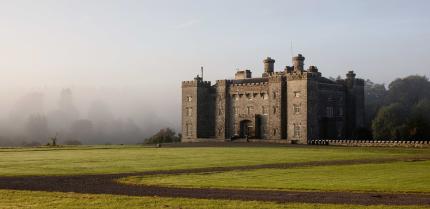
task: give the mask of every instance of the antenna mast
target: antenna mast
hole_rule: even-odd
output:
[[[202,65],[201,68],[201,77],[203,81],[203,72],[204,70]]]
[[[291,39],[290,51],[291,49],[291,57],[294,57],[293,46],[293,42]]]

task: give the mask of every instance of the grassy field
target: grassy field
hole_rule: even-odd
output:
[[[70,175],[120,173],[156,170],[162,170],[227,166],[249,165],[294,162],[316,161],[350,159],[406,157],[430,155],[429,150],[421,149],[375,148],[331,147],[229,147],[185,148],[147,148],[136,146],[125,147],[117,146],[108,146],[104,147],[78,147],[54,148],[12,149],[0,149],[0,176],[35,175]]]
[[[383,148],[321,147],[300,146],[294,147],[231,147],[147,148],[139,146],[103,146],[89,147],[82,146],[78,147],[48,148],[23,148],[18,149],[4,148],[0,149],[0,176],[53,175],[105,174],[177,169],[253,165],[279,163],[352,159],[376,159],[385,158],[430,156],[430,149]],[[285,169],[265,169],[250,171],[236,171],[199,175],[153,176],[149,179],[138,177],[126,179],[131,183],[141,183],[177,185],[181,181],[181,185],[203,187],[227,187],[277,189],[302,189],[313,190],[317,189],[344,190],[365,190],[429,192],[429,180],[430,166],[428,162],[414,162],[400,163],[336,166],[331,166]],[[372,209],[405,208],[427,208],[423,206],[368,206],[346,205],[312,204],[280,204],[269,202],[216,200],[150,197],[132,197],[116,195],[97,195],[69,193],[24,191],[0,190],[0,208],[147,208],[282,208],[319,208],[324,209],[335,208],[368,208]],[[328,178],[333,184],[329,185],[321,183]],[[351,180],[345,176],[355,176],[359,179]],[[416,181],[412,181],[413,176]],[[360,185],[364,181],[368,182]]]
[[[44,192],[12,191],[8,190],[0,190],[0,208],[5,209],[19,209],[23,208],[30,209],[44,209],[48,208],[63,209],[74,209],[78,208],[93,209],[115,209],[119,208],[136,209],[146,208],[157,209],[164,209],[168,208],[179,209],[267,209],[290,209],[294,208],[301,209],[423,209],[428,207],[422,206],[369,206],[347,205],[321,204],[301,204],[297,203],[287,204],[280,204],[269,202],[246,201],[213,200],[197,199],[175,198],[147,197],[134,197],[115,195],[96,195],[50,192],[52,193]]]
[[[262,169],[247,171],[236,171],[196,174],[168,175],[140,177],[139,176],[129,177],[119,180],[121,183],[134,184],[159,185],[164,186],[209,188],[229,188],[252,189],[289,190],[311,190],[334,191],[363,191],[370,192],[372,191],[393,193],[404,192],[430,193],[430,161],[423,161],[421,162],[401,162],[381,164],[348,165],[344,166],[324,166],[284,169]]]

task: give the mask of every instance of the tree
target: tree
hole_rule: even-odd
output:
[[[176,142],[180,142],[180,136],[177,136],[175,132],[171,129],[169,128],[165,128],[163,129],[162,129],[154,135],[151,137],[144,140],[144,143],[149,144],[168,143]]]
[[[372,121],[375,117],[380,107],[384,105],[384,100],[387,94],[387,91],[384,84],[377,84],[373,82],[370,80],[366,80],[364,89],[365,97],[365,125],[366,127],[370,127]]]
[[[42,115],[36,114],[38,115],[32,115],[28,118],[27,122],[26,127],[28,138],[29,138],[34,141],[41,142],[43,142],[47,140],[49,135],[48,130],[48,126],[47,119]]]
[[[378,112],[376,117],[372,123],[373,135],[375,139],[397,139],[403,135],[404,131],[404,123],[407,118],[407,108],[399,103],[395,103],[390,105],[382,107]]]
[[[93,133],[93,125],[92,121],[84,119],[82,119],[74,121],[70,129],[70,138],[78,140],[81,140],[87,143],[89,143],[91,140],[94,134]]]
[[[427,77],[423,76],[413,75],[415,76],[409,76],[404,78],[400,78],[395,80],[389,84],[389,90],[385,100],[385,104],[399,103],[403,104],[407,106],[413,106],[423,99],[430,99],[430,83]]]
[[[430,136],[430,81],[424,76],[419,76],[415,75],[397,79],[389,84],[389,88],[383,100],[383,104],[381,104],[379,100],[377,105],[383,105],[378,108],[376,116],[372,122],[372,126],[374,138],[379,139],[395,139],[399,140],[410,139],[418,140]],[[372,112],[372,103],[365,106],[367,107],[366,113]],[[380,95],[384,95],[382,88],[380,88]],[[373,87],[371,92],[375,92]]]
[[[415,139],[423,139],[430,136],[430,99],[424,99],[420,101],[412,108],[411,112],[410,117],[407,122],[408,131],[410,136]]]

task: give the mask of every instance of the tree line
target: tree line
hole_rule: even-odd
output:
[[[387,88],[382,84],[376,84],[369,80],[366,81],[365,88],[365,122],[368,135],[378,140],[430,140],[430,80],[424,76],[414,75],[403,78],[399,78],[391,82]]]

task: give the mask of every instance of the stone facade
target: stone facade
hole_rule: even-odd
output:
[[[253,78],[251,71],[247,70],[237,72],[234,80],[217,80],[214,85],[198,76],[194,80],[182,82],[182,129],[183,141],[194,141],[199,138],[210,138],[222,140],[233,138],[249,138],[255,140],[281,141],[305,144],[316,139],[342,139],[354,136],[355,131],[364,126],[364,80],[356,78],[353,71],[348,72],[345,79],[333,81],[323,77],[315,66],[311,66],[305,71],[304,66],[305,56],[299,55],[293,58],[293,66],[287,66],[281,71],[274,71],[274,65],[275,61],[269,57],[263,61],[264,65],[264,71],[261,77]]]

